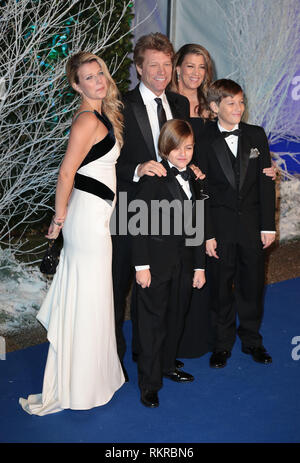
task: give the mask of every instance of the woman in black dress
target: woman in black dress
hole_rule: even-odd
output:
[[[170,85],[170,90],[185,96],[190,101],[190,116],[196,138],[196,143],[200,140],[200,136],[206,121],[215,117],[210,109],[206,99],[207,90],[212,81],[213,75],[213,64],[209,53],[203,46],[196,44],[186,44],[179,49],[175,55],[174,60],[174,64],[172,78]]]
[[[174,58],[174,64],[172,78],[170,85],[170,90],[183,95],[188,98],[190,105],[190,123],[193,129],[195,138],[195,145],[193,161],[197,165],[199,157],[198,153],[201,149],[201,141],[202,135],[205,125],[215,118],[215,114],[210,109],[206,99],[207,90],[212,81],[213,75],[213,64],[209,53],[203,46],[196,44],[186,44],[179,49]],[[186,319],[185,328],[178,352],[178,357],[182,357],[191,358],[198,357],[210,351],[213,344],[214,330],[211,323],[209,305],[210,278],[207,273],[207,282],[201,290],[194,290],[189,311]],[[264,169],[265,174],[275,180],[276,176],[276,165],[272,167]]]
[[[197,163],[197,153],[201,146],[201,136],[205,126],[214,116],[209,107],[206,100],[206,92],[212,80],[213,74],[213,66],[211,58],[208,51],[200,45],[196,44],[186,44],[179,49],[174,58],[174,66],[170,89],[187,97],[190,103],[190,120],[195,136],[195,143],[194,158]],[[202,289],[193,291],[190,309],[186,318],[185,329],[179,346],[178,357],[191,358],[199,357],[210,351],[213,341],[213,330],[211,324],[209,306],[209,282]]]

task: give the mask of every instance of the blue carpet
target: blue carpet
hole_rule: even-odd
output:
[[[131,381],[124,385],[107,405],[87,411],[76,411],[66,410],[57,414],[40,417],[27,415],[18,404],[18,397],[41,391],[44,367],[48,348],[47,343],[7,354],[7,359],[0,362],[0,442],[13,443],[102,443],[246,443],[295,443],[300,441],[300,360],[292,360],[292,349],[299,358],[300,350],[292,342],[293,337],[300,336],[300,277],[268,286],[266,293],[264,322],[262,328],[265,345],[273,356],[273,364],[266,366],[253,362],[251,357],[241,353],[239,340],[237,340],[227,367],[221,370],[210,369],[208,365],[209,353],[198,359],[185,359],[185,369],[195,375],[195,382],[188,384],[177,384],[165,379],[163,388],[160,392],[160,408],[148,409],[139,402],[136,366],[131,360],[128,352],[125,361]],[[125,329],[128,343],[131,335],[131,322],[125,322]]]

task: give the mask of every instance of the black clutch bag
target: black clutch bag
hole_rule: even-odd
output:
[[[45,254],[41,262],[40,266],[40,270],[42,273],[51,275],[55,274],[57,266],[59,262],[60,252],[61,250],[58,244],[58,240],[51,239],[53,240],[49,240],[47,249]]]

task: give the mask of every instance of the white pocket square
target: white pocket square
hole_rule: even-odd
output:
[[[249,159],[253,159],[257,158],[260,154],[259,150],[256,148],[251,148],[250,153]]]

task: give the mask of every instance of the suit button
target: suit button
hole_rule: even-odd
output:
[[[242,201],[243,197],[242,199],[242,196],[238,196],[238,200],[241,201]]]

